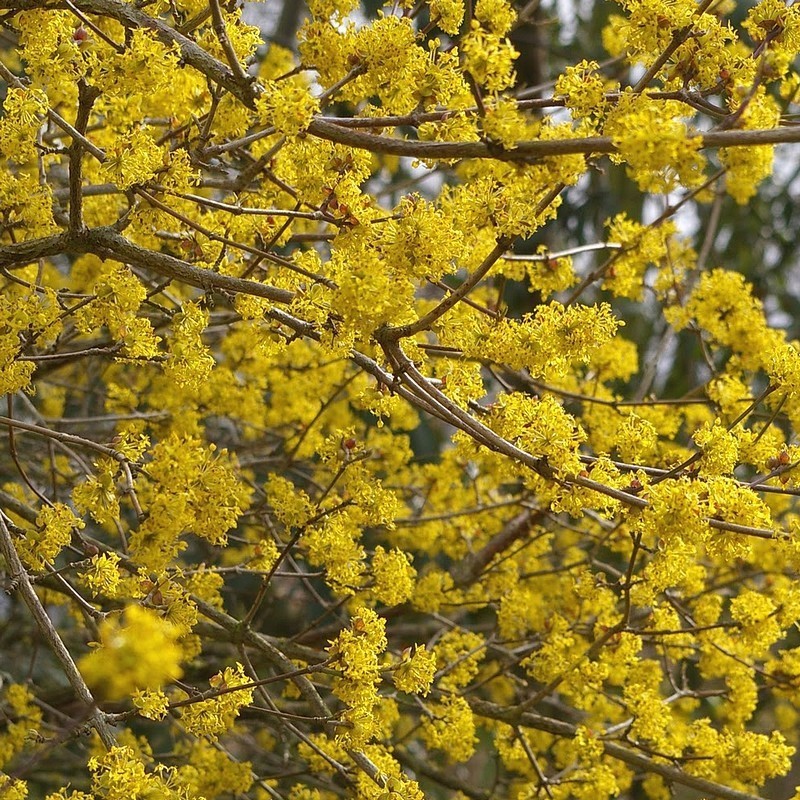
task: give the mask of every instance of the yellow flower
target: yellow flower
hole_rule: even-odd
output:
[[[435,675],[437,663],[437,657],[435,653],[426,650],[425,644],[418,646],[413,646],[405,650],[402,655],[402,661],[394,670],[394,684],[403,692],[427,695]]]
[[[81,658],[78,666],[96,696],[111,700],[119,700],[131,695],[137,689],[158,690],[164,685],[180,678],[182,674],[180,663],[182,651],[177,642],[177,628],[160,617],[156,612],[137,605],[129,605],[123,615],[114,614],[102,622],[99,627],[100,641],[98,646],[90,653]]]
[[[735,432],[728,431],[717,418],[712,426],[707,422],[693,437],[695,442],[703,451],[701,466],[706,474],[713,475],[731,474],[738,462],[739,450],[739,442]]]
[[[380,656],[386,648],[385,621],[370,609],[360,608],[353,615],[350,629],[343,630],[328,648],[328,652],[340,675],[334,685],[334,694],[347,705],[341,719],[347,724],[337,731],[337,739],[351,747],[362,747],[380,733],[380,721],[375,713],[375,708],[379,701],[377,686],[380,680]]]
[[[619,152],[611,156],[613,161],[627,163],[629,175],[635,180],[642,191],[668,193],[678,186],[693,187],[704,181],[705,159],[699,151],[701,138],[692,134],[681,118],[686,115],[686,106],[676,101],[655,101],[646,95],[626,90],[620,97],[615,108],[610,111],[604,126],[604,134],[611,137]],[[653,130],[660,131],[657,139],[651,136]]]
[[[262,124],[274,126],[278,132],[295,137],[307,128],[319,108],[319,103],[310,93],[308,86],[300,80],[294,78],[278,82],[274,81],[266,82],[263,92],[259,98],[256,105]]]
[[[164,164],[164,153],[154,140],[153,136],[144,128],[137,128],[119,137],[107,150],[107,159],[102,168],[108,178],[119,188],[125,190],[135,185],[145,183],[153,178],[157,169]]]
[[[422,737],[429,746],[443,751],[452,764],[467,761],[474,753],[476,741],[474,716],[466,699],[462,697],[453,695],[438,703],[434,703],[429,705],[430,717],[422,717]]]
[[[490,92],[499,92],[510,87],[515,80],[514,61],[519,55],[509,40],[480,26],[478,20],[472,20],[470,31],[461,38],[461,50],[465,60],[465,65],[477,84],[484,87]]]
[[[129,746],[115,746],[100,757],[94,757],[89,760],[89,768],[92,773],[92,790],[95,796],[104,800],[131,800],[131,798],[157,798],[165,800],[179,800],[180,796],[173,782],[174,770],[160,766],[156,771],[148,772],[144,760]]]
[[[486,656],[485,640],[480,635],[460,628],[454,628],[442,636],[434,647],[434,652],[441,671],[437,684],[442,689],[448,691],[455,691],[469,683],[478,672],[480,663]]]
[[[388,552],[381,546],[377,546],[372,561],[372,569],[375,585],[372,590],[376,599],[388,606],[398,605],[407,601],[413,594],[416,572],[410,563],[411,559],[410,555],[396,548]]]
[[[92,556],[91,565],[82,576],[82,580],[89,588],[95,596],[102,595],[109,597],[115,597],[120,581],[119,563],[121,558],[115,553],[110,552]]]
[[[0,795],[5,800],[25,800],[28,796],[28,790],[27,785],[24,781],[10,778],[0,772]]]
[[[189,731],[199,736],[204,735],[215,739],[232,728],[243,707],[251,704],[253,699],[253,687],[234,691],[229,691],[214,697],[185,705],[181,710],[181,721]],[[212,689],[227,690],[250,683],[250,679],[245,673],[242,665],[238,662],[235,668],[228,667],[208,680]]]
[[[507,0],[477,0],[475,7],[475,18],[485,27],[498,35],[503,36],[509,33],[518,15],[512,3]]]
[[[42,561],[52,562],[64,548],[70,543],[73,531],[84,529],[84,522],[72,512],[69,507],[61,503],[57,503],[50,506],[43,506],[36,519],[37,531],[24,541],[20,549],[22,556],[32,563],[41,565]]]
[[[34,703],[35,697],[28,687],[17,683],[11,683],[6,687],[2,697],[2,714],[8,720],[0,737],[0,767],[6,766],[21,752],[29,742],[31,731],[39,731],[43,716],[41,709]],[[0,797],[4,797],[0,790]]]
[[[773,165],[774,147],[769,145],[747,147],[721,148],[719,152],[719,160],[726,169],[726,190],[740,206],[750,200],[756,193],[758,184],[772,173]],[[767,94],[763,86],[759,86],[754,96],[747,98],[747,104],[738,124],[744,129],[765,129],[777,127],[780,123],[780,108],[776,100]]]
[[[567,67],[565,71],[557,80],[555,86],[555,96],[563,96],[567,107],[574,112],[574,117],[582,117],[601,114],[605,104],[605,86],[601,77],[597,74],[598,62],[584,60],[573,66]]]
[[[430,0],[429,5],[431,19],[436,21],[436,24],[440,29],[453,36],[457,35],[463,21],[465,12],[464,4],[463,0]]]
[[[163,719],[166,715],[169,705],[169,701],[166,695],[159,690],[154,691],[137,689],[132,695],[134,707],[138,709],[140,714],[145,717],[150,719],[157,720]]]

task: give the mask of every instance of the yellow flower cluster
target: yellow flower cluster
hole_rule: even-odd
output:
[[[60,310],[54,294],[50,289],[40,294],[24,289],[18,285],[5,285],[0,296],[0,392],[11,393],[27,389],[34,369],[34,362],[19,359],[20,350],[26,337],[43,345],[51,343],[61,331]],[[2,203],[2,172],[0,172],[0,206]]]
[[[206,736],[214,740],[232,728],[242,709],[253,702],[253,687],[234,691],[228,690],[251,683],[241,664],[237,663],[235,668],[229,667],[209,679],[210,688],[226,692],[208,699],[191,703],[181,708],[181,721],[188,731],[198,736]]]
[[[598,116],[603,113],[605,102],[605,94],[606,88],[603,80],[597,73],[599,64],[595,61],[583,60],[576,65],[567,67],[564,72],[557,80],[555,86],[555,95],[563,97],[566,104],[576,118]]]
[[[766,47],[766,79],[772,81],[781,78],[791,65],[797,52],[800,48],[800,12],[792,5],[787,6],[778,0],[763,0],[749,9],[746,19],[742,25],[757,46],[761,45]]]
[[[20,555],[26,563],[38,569],[43,569],[43,562],[52,562],[66,546],[70,544],[73,532],[84,528],[84,522],[72,512],[69,507],[60,503],[47,506],[43,506],[36,520],[36,529],[29,534],[19,548]]]
[[[245,793],[249,791],[254,781],[251,762],[237,760],[231,755],[204,739],[198,739],[189,745],[181,748],[181,762],[174,773],[176,782],[185,787],[190,798],[199,797],[212,798],[227,794]]]
[[[265,82],[264,89],[257,102],[257,108],[262,124],[273,125],[278,132],[290,136],[297,136],[308,126],[319,107],[318,101],[310,94],[308,86],[298,79],[291,79],[278,82],[272,81]]]
[[[410,599],[413,593],[416,571],[411,565],[411,556],[395,547],[387,552],[380,544],[376,549],[371,563],[374,585],[371,592],[376,600],[388,606],[400,605]]]
[[[604,277],[603,286],[617,296],[637,300],[641,299],[644,289],[644,280],[647,267],[651,264],[658,265],[666,258],[670,250],[670,238],[675,232],[675,225],[671,221],[657,227],[644,225],[632,220],[623,212],[606,222],[609,241],[619,245],[621,249],[614,257]]]
[[[311,528],[302,536],[301,543],[307,550],[309,562],[313,565],[325,567],[328,582],[336,593],[341,596],[353,595],[363,579],[365,552],[360,540],[362,531],[352,519],[340,514],[325,520],[323,524]]]
[[[427,650],[425,644],[409,648],[403,652],[401,662],[395,667],[393,675],[394,683],[399,690],[410,694],[416,693],[427,695],[433,681],[437,664],[437,657],[435,653]]]
[[[0,791],[5,800],[25,800],[28,796],[28,788],[26,783],[22,780],[9,778],[9,777],[0,773]]]
[[[230,46],[238,61],[246,65],[253,59],[256,50],[262,43],[262,39],[259,29],[255,26],[247,24],[242,20],[242,8],[238,7],[221,10],[222,22]],[[198,38],[198,41],[204,49],[218,59],[226,59],[226,54],[217,32],[212,26],[208,26]]]
[[[188,531],[214,544],[225,544],[227,533],[237,522],[250,497],[250,490],[236,475],[232,461],[226,450],[216,452],[215,445],[205,446],[197,439],[173,434],[159,442],[150,451],[152,461],[148,464],[147,475],[136,480],[136,488],[147,516],[130,538],[130,552],[137,562],[158,573],[187,545],[180,537]]]
[[[744,638],[743,646],[753,659],[763,657],[771,646],[782,636],[783,632],[776,615],[777,608],[771,599],[755,591],[744,591],[732,600],[730,610],[732,619],[740,624],[740,635]]]
[[[81,257],[74,267],[73,279],[77,288],[95,293],[93,300],[78,310],[75,316],[75,324],[82,333],[89,334],[102,326],[106,327],[115,340],[124,342],[126,356],[148,358],[157,355],[160,337],[156,336],[150,321],[137,315],[146,295],[146,289],[127,267],[113,261],[102,261],[94,255]]]
[[[713,424],[705,423],[702,428],[694,434],[694,441],[702,450],[701,468],[707,475],[728,475],[732,473],[739,460],[739,441],[735,432],[726,430],[718,418]]]
[[[523,665],[539,682],[546,683],[562,675],[575,661],[580,651],[580,643],[571,631],[568,620],[560,615],[555,615],[549,620],[546,636],[542,645],[534,654],[523,661]]]
[[[73,103],[77,93],[76,81],[85,74],[87,67],[80,44],[73,36],[74,27],[73,18],[67,11],[49,13],[43,10],[35,9],[18,14],[15,23],[20,35],[20,44],[23,49],[26,66],[39,87],[48,87],[48,96],[51,106],[56,106],[65,101]]]
[[[648,420],[632,412],[627,414],[617,429],[615,436],[615,442],[617,450],[621,459],[630,463],[641,463],[652,459],[657,449],[659,437],[657,428]]]
[[[762,358],[772,352],[774,347],[782,338],[778,332],[767,329],[761,302],[753,296],[751,287],[740,273],[722,269],[715,269],[702,275],[685,306],[685,315],[693,320],[721,346],[730,348],[740,356],[742,365],[748,369],[760,368]],[[759,347],[752,346],[759,340]]]
[[[543,296],[547,297],[556,292],[562,291],[571,287],[577,282],[578,278],[573,267],[573,259],[564,257],[525,261],[522,269],[515,268],[519,262],[507,262],[502,265],[502,273],[515,280],[521,280],[527,278],[528,287],[530,292],[541,292]],[[541,246],[538,253],[539,256],[547,256],[547,247]]]
[[[786,397],[793,398],[800,393],[800,353],[794,344],[783,344],[772,351],[769,355],[767,370],[773,383]]]
[[[2,103],[3,116],[0,120],[0,152],[7,159],[22,165],[37,156],[35,148],[36,134],[42,123],[42,118],[47,108],[47,96],[39,89],[21,89],[10,87]]]
[[[422,718],[422,737],[429,746],[444,752],[452,764],[466,761],[473,755],[477,739],[475,735],[475,723],[473,714],[466,699],[456,695],[450,695],[440,702],[432,703],[429,708],[431,716]]]
[[[492,93],[499,92],[510,87],[515,79],[514,62],[518,55],[510,41],[506,37],[516,17],[516,13],[507,0],[478,0],[475,9],[475,17],[470,24],[470,29],[461,39],[461,51],[464,57],[466,70],[471,74],[476,83]]]
[[[348,747],[361,748],[377,735],[379,731],[373,708],[379,703],[377,685],[380,680],[380,658],[386,647],[385,622],[372,610],[362,607],[353,614],[350,628],[343,630],[328,648],[328,653],[340,675],[334,685],[334,693],[346,706],[341,719],[347,724],[338,729],[337,738]]]
[[[795,748],[787,744],[782,734],[774,730],[769,736],[746,731],[738,732],[719,732],[712,728],[709,719],[699,719],[691,725],[687,745],[696,759],[690,768],[691,774],[713,778],[732,778],[748,785],[760,786],[772,777],[782,774],[789,764]]]
[[[465,11],[463,0],[429,0],[429,6],[431,18],[435,20],[438,27],[443,31],[453,36],[457,35],[463,22]]]
[[[209,316],[207,311],[201,308],[195,303],[184,303],[181,313],[173,319],[172,335],[168,340],[170,354],[165,366],[165,373],[169,380],[173,381],[180,386],[195,389],[205,382],[214,366],[214,360],[201,338],[201,334],[208,324]]]
[[[120,134],[125,134],[125,120],[138,115],[144,115],[152,110],[151,104],[160,92],[174,88],[174,78],[179,60],[179,54],[176,47],[161,44],[154,32],[139,28],[132,30],[126,49],[120,53],[101,42],[89,48],[83,48],[87,71],[91,73],[92,85],[102,90],[102,97],[98,99],[98,108],[109,116]]]
[[[445,213],[417,195],[411,195],[404,198],[395,210],[396,220],[383,227],[382,234],[387,243],[377,245],[383,250],[387,266],[399,276],[420,280],[430,277],[436,281],[453,269],[452,265],[461,259],[463,250],[462,238],[458,231],[454,232]]]
[[[119,557],[116,553],[110,552],[93,556],[90,566],[82,576],[82,581],[90,590],[94,596],[115,597],[120,584]]]
[[[143,717],[150,719],[157,720],[163,719],[166,715],[169,707],[169,698],[160,690],[147,690],[137,689],[132,695],[133,705]]]
[[[292,484],[288,479],[282,476],[273,474],[269,476],[264,488],[269,498],[276,517],[288,528],[302,527],[315,515],[314,506],[306,493],[301,489]]]
[[[485,138],[510,150],[516,149],[518,141],[528,138],[527,134],[530,129],[527,119],[524,114],[517,109],[517,102],[513,99],[499,97],[485,104],[485,112],[480,122]]]
[[[73,489],[72,498],[77,509],[81,512],[89,512],[94,520],[102,524],[111,524],[119,515],[120,507],[116,484],[118,475],[118,463],[110,458],[102,458],[94,463],[95,471]]]
[[[696,6],[689,0],[682,0],[663,6],[658,6],[651,0],[631,0],[622,4],[629,12],[629,23],[631,30],[629,34],[629,45],[634,51],[655,55],[667,46],[674,31],[682,28],[691,23],[696,11]]]
[[[611,307],[605,303],[594,306],[573,305],[566,307],[555,301],[547,305],[538,306],[535,312],[518,320],[504,318],[498,321],[480,319],[476,321],[476,328],[473,342],[461,342],[465,355],[490,358],[494,361],[504,363],[515,369],[526,369],[532,376],[546,378],[564,375],[575,362],[589,362],[592,354],[611,340],[623,323],[613,315]]]
[[[740,204],[744,204],[756,194],[758,184],[772,173],[774,148],[768,145],[745,148],[721,148],[719,152],[719,160],[726,169],[726,191]],[[746,103],[739,123],[743,129],[767,129],[776,127],[780,120],[780,109],[775,99],[766,93],[763,87],[759,87],[754,96],[740,99],[740,103]],[[736,104],[733,111],[739,111]]]
[[[92,773],[92,790],[94,797],[104,800],[129,800],[133,798],[156,797],[166,800],[190,800],[187,790],[176,784],[174,770],[157,764],[153,771],[148,771],[145,761],[130,746],[115,746],[101,757],[92,757],[89,762],[89,768]]]
[[[39,181],[35,173],[28,171],[15,176],[8,169],[0,170],[0,210],[7,225],[17,232],[17,241],[24,241],[52,234],[57,230],[53,215],[53,199],[49,185]],[[46,290],[38,302],[43,305],[51,296],[51,290]]]
[[[672,715],[669,707],[663,701],[659,687],[662,675],[659,662],[651,660],[642,660],[629,672],[623,690],[623,698],[627,709],[634,718],[630,731],[631,736],[663,751],[672,749],[668,735],[672,722]]]
[[[469,683],[477,674],[481,663],[486,655],[484,638],[468,630],[456,627],[444,634],[435,645],[434,650],[438,663],[442,665],[441,672],[437,680],[438,687],[445,691],[455,692]]]
[[[493,428],[504,437],[513,441],[520,447],[534,456],[546,458],[551,467],[566,474],[575,474],[581,469],[576,450],[585,438],[585,434],[574,419],[552,395],[546,395],[540,399],[514,394],[501,397],[492,411]]]
[[[628,172],[643,192],[668,193],[679,186],[690,187],[699,185],[704,179],[705,159],[699,151],[701,139],[690,133],[682,119],[686,113],[685,105],[676,101],[655,101],[646,95],[626,90],[619,98],[615,107],[609,112],[603,128],[604,134],[611,137],[619,152],[611,156],[614,161],[627,164]],[[658,138],[651,135],[656,129],[659,133]]]
[[[127,697],[136,689],[157,689],[181,677],[182,650],[177,643],[178,629],[154,611],[138,605],[129,605],[122,615],[116,614],[104,620],[99,627],[100,640],[95,649],[80,660],[79,667],[88,684],[98,697],[115,700]]]
[[[106,151],[107,158],[102,167],[105,177],[122,190],[129,189],[135,185],[145,183],[153,178],[158,170],[164,163],[164,152],[156,143],[150,131],[142,126],[120,135]]]
[[[0,737],[0,767],[5,767],[24,749],[29,740],[30,733],[39,730],[43,717],[42,711],[34,702],[34,695],[27,687],[21,684],[11,683],[4,690],[2,696],[2,707],[4,717],[8,720]]]

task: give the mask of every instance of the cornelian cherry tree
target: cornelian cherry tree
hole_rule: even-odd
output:
[[[800,43],[800,7],[767,0],[742,9],[728,0],[626,0],[601,8],[603,49],[582,60],[552,56],[535,86],[524,83],[514,37],[527,22],[553,27],[556,10],[498,0],[396,0],[375,13],[351,0],[312,0],[302,14],[295,50],[267,44],[233,1],[2,0],[0,155],[0,429],[0,539],[6,596],[1,604],[0,796],[56,800],[249,797],[278,799],[554,798],[789,797],[800,706],[799,478],[800,351],[775,315],[790,296],[747,280],[758,270],[717,257],[727,222],[773,186],[773,150],[783,142],[781,172],[791,166],[800,77],[792,68]]]

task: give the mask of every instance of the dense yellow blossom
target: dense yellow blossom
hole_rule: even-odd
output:
[[[117,614],[103,621],[99,628],[100,640],[95,649],[81,659],[79,666],[88,683],[100,697],[115,699],[125,697],[137,689],[157,689],[181,677],[182,671],[180,664],[182,653],[176,641],[178,630],[154,611],[135,605],[129,605],[122,616]]]
[[[463,21],[465,11],[463,0],[430,0],[429,5],[431,17],[436,19],[438,27],[449,34],[456,35]]]
[[[655,102],[644,95],[624,91],[615,107],[609,114],[604,126],[605,134],[611,136],[620,153],[614,158],[627,164],[629,173],[642,190],[652,192],[668,192],[680,185],[690,187],[697,185],[703,181],[705,160],[699,152],[700,139],[689,131],[680,117],[686,112],[681,103]],[[659,138],[653,139],[652,130],[659,130]]]
[[[107,800],[119,800],[152,796],[157,796],[173,800],[188,800],[187,791],[174,783],[174,770],[165,768],[160,765],[153,771],[148,771],[145,762],[129,746],[118,746],[113,748],[101,758],[93,757],[89,762],[89,767],[92,773],[92,789],[95,796]]]
[[[437,685],[445,690],[454,691],[467,684],[477,673],[481,662],[485,657],[485,643],[482,637],[466,630],[455,628],[443,635],[436,645],[434,649],[438,662],[442,664],[441,673],[437,680]]]
[[[430,704],[430,717],[423,718],[423,737],[430,746],[445,752],[451,762],[467,761],[473,755],[475,744],[475,728],[474,717],[465,698],[452,695],[448,697],[440,703]]]
[[[339,737],[347,746],[362,747],[378,733],[379,729],[373,711],[378,702],[376,686],[379,680],[379,658],[387,644],[384,631],[385,623],[371,610],[362,607],[352,618],[351,629],[342,631],[327,651],[341,674],[334,687],[335,695],[347,705],[342,717],[347,726],[340,729]]]
[[[770,146],[752,147],[745,152],[731,148],[722,148],[719,154],[720,160],[727,170],[726,189],[738,203],[744,204],[755,194],[758,184],[772,172],[774,148]],[[759,89],[753,98],[749,100],[741,115],[742,128],[773,128],[779,123],[779,110],[774,99]]]
[[[515,76],[513,63],[518,54],[509,40],[499,33],[482,26],[476,18],[471,24],[471,31],[461,39],[461,49],[465,57],[467,69],[477,83],[491,92],[497,92],[508,88],[513,82]]]
[[[401,663],[395,669],[393,679],[398,689],[405,692],[427,694],[430,688],[436,670],[437,658],[435,654],[427,650],[425,644],[403,651]]]
[[[2,697],[2,704],[3,714],[9,720],[0,738],[0,767],[6,767],[24,748],[29,742],[29,735],[31,731],[36,732],[40,726],[43,716],[41,709],[33,703],[34,696],[28,688],[21,684],[9,684],[4,690]]]
[[[265,84],[264,91],[259,98],[258,108],[263,123],[273,125],[278,132],[290,135],[298,134],[307,127],[319,105],[310,94],[307,87],[297,81],[283,81],[279,83],[271,82]]]
[[[148,718],[157,720],[161,719],[166,715],[169,705],[169,701],[166,695],[160,690],[136,690],[133,694],[133,703],[141,715]]]
[[[249,791],[254,781],[251,763],[245,761],[241,761],[219,749],[206,740],[198,739],[191,746],[184,748],[183,763],[176,768],[175,779],[176,783],[186,788],[188,796],[210,798],[219,796],[225,793],[244,793]]]
[[[47,107],[47,97],[41,90],[10,88],[3,102],[4,115],[0,121],[0,150],[6,158],[23,164],[35,157],[36,152],[34,147],[35,135],[41,124],[41,119]]]
[[[721,425],[719,420],[716,420],[713,425],[706,424],[693,437],[695,442],[703,451],[701,462],[702,467],[705,472],[712,475],[731,474],[739,459],[739,446],[737,437],[734,432],[729,431]]]
[[[26,539],[24,546],[20,548],[22,556],[33,565],[39,565],[43,562],[52,562],[71,541],[73,531],[81,530],[84,526],[84,522],[73,513],[69,507],[61,503],[43,507],[36,520],[36,529]]]
[[[412,596],[416,572],[410,564],[409,555],[397,549],[387,552],[379,545],[372,559],[372,568],[375,584],[373,592],[377,600],[387,605],[397,605],[408,600]]]
[[[0,690],[0,796],[62,800],[204,800],[245,795],[256,800],[420,800],[424,797],[590,800],[792,792],[799,715],[800,365],[791,274],[800,9],[781,1],[619,0],[613,9],[491,0],[400,0],[382,5],[345,0],[276,3],[264,12],[273,42],[266,42],[250,5],[198,0],[14,2],[2,17],[0,118],[0,547],[3,584]]]
[[[556,302],[539,307],[535,313],[520,320],[503,319],[497,322],[479,320],[474,341],[464,343],[467,355],[484,355],[518,369],[524,368],[536,376],[548,377],[565,374],[572,363],[589,361],[594,351],[608,342],[623,323],[614,317],[609,306],[605,304],[594,307],[571,306],[567,308]]]
[[[119,557],[114,551],[93,556],[90,564],[82,579],[94,596],[101,595],[112,597],[116,595],[120,582]]]
[[[127,189],[137,184],[144,183],[154,177],[157,168],[163,163],[164,155],[148,131],[140,128],[131,131],[125,135],[119,137],[113,148],[109,150],[108,158],[103,167],[104,171],[108,178],[121,189]]]
[[[556,82],[555,89],[556,95],[563,95],[567,106],[578,118],[602,113],[605,100],[605,86],[603,81],[596,72],[598,68],[597,62],[584,60],[573,66],[567,68],[562,76]]]

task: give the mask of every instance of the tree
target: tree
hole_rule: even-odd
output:
[[[788,797],[800,707],[799,472],[800,350],[783,324],[794,311],[796,150],[784,149],[773,176],[773,146],[800,141],[793,114],[800,99],[800,7],[767,0],[743,9],[725,0],[626,0],[610,8],[598,2],[569,22],[535,1],[516,8],[506,0],[394,2],[381,9],[351,0],[311,0],[303,14],[285,3],[275,35],[284,45],[297,25],[297,51],[265,41],[232,1],[3,0],[0,208],[0,390],[4,395],[0,537],[7,600],[1,605],[3,668],[0,794],[4,798],[381,798],[661,798],[696,796],[727,798]]]

